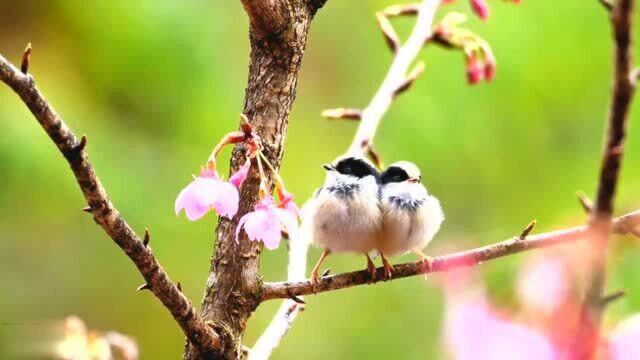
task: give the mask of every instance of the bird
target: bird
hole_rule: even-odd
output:
[[[422,252],[438,231],[444,219],[444,215],[440,203],[437,198],[429,194],[426,188],[421,182],[422,178],[419,168],[413,163],[406,161],[401,161],[393,164],[383,171],[380,177],[380,201],[382,224],[377,241],[376,248],[382,259],[385,277],[389,279],[393,276],[393,266],[388,262],[387,257],[412,252],[418,255],[422,260],[427,268],[431,267],[433,260]]]
[[[376,268],[368,253],[375,250],[376,240],[381,228],[381,210],[379,200],[379,191],[380,173],[372,163],[363,156],[355,155],[341,155],[330,164],[322,165],[326,171],[325,182],[303,208],[303,216],[301,228],[302,234],[308,237],[312,243],[325,250],[311,272],[311,283],[319,283],[318,269],[330,253],[359,253],[367,256],[367,268],[374,282],[376,278]]]

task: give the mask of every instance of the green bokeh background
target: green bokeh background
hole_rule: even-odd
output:
[[[180,280],[188,297],[200,303],[213,246],[214,216],[195,223],[173,214],[173,202],[220,137],[237,126],[247,76],[248,42],[246,17],[239,1],[188,0],[36,1],[9,2],[0,1],[0,53],[17,63],[27,41],[34,45],[31,70],[44,93],[77,134],[88,134],[90,158],[117,208],[138,232],[150,227],[154,252],[173,279]],[[495,82],[472,87],[466,85],[462,55],[431,46],[420,55],[427,69],[413,88],[394,103],[379,130],[376,144],[387,162],[409,159],[421,166],[425,185],[441,199],[448,220],[427,253],[434,254],[494,242],[511,236],[536,217],[539,232],[581,223],[585,216],[574,198],[577,190],[593,193],[600,156],[603,124],[609,97],[611,43],[606,16],[597,1],[566,0],[562,1],[525,1],[520,5],[491,0],[491,18],[485,23],[472,18],[468,25],[492,44],[499,64]],[[42,341],[53,336],[48,324],[76,313],[93,328],[117,330],[137,338],[143,359],[177,359],[185,342],[180,331],[161,304],[151,294],[134,292],[142,280],[129,261],[81,209],[85,205],[66,163],[20,100],[4,85],[0,90],[0,358],[36,358]],[[313,23],[291,118],[282,173],[291,191],[302,201],[324,180],[320,165],[346,150],[358,124],[328,121],[318,116],[324,108],[365,106],[385,74],[391,59],[372,14],[394,1],[330,0]],[[301,358],[446,359],[441,334],[443,303],[435,274],[429,283],[418,277],[307,298],[308,307],[274,354],[275,359]],[[640,279],[637,275],[638,243],[623,237],[610,260],[609,287],[628,289],[628,295],[609,309],[607,325],[640,309]],[[632,122],[617,202],[618,213],[640,207],[640,131],[637,105],[631,115]],[[509,308],[517,305],[512,286],[525,254],[484,264],[481,269],[493,300]],[[284,279],[287,251],[283,248],[262,255],[262,272],[267,281]],[[252,345],[271,318],[279,303],[264,303],[249,321],[245,344]],[[363,268],[363,258],[347,255],[329,258],[333,273]],[[443,7],[437,18],[454,9],[469,12],[466,2]],[[413,20],[403,19],[393,22],[405,37]],[[308,260],[314,262],[320,251],[313,249]]]

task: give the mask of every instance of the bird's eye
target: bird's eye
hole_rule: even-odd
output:
[[[393,179],[395,180],[393,181],[400,182],[402,180],[400,175],[395,175]]]
[[[343,168],[343,172],[347,174],[350,173],[351,173],[351,167],[347,166]]]

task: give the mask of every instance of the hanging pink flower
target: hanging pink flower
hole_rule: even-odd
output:
[[[192,221],[198,220],[206,214],[209,210],[214,209],[218,215],[225,216],[230,219],[236,214],[238,210],[239,196],[237,188],[229,182],[222,181],[215,170],[207,169],[203,169],[200,176],[196,178],[180,192],[175,203],[175,211],[177,216],[183,208],[188,219]]]
[[[246,179],[247,178],[251,162],[250,163],[250,159],[247,159],[242,167],[234,174],[229,178],[229,182],[233,185],[238,189],[240,189],[240,188]]]
[[[277,207],[287,211],[295,218],[300,218],[300,210],[296,203],[293,200],[294,196],[285,189],[283,185],[277,186],[278,196],[280,202],[278,203]]]
[[[476,15],[483,20],[486,20],[489,16],[489,9],[486,0],[470,0],[471,6]]]
[[[244,215],[240,220],[236,230],[236,241],[239,241],[239,234],[243,228],[251,241],[262,241],[267,249],[273,250],[277,248],[281,239],[282,230],[286,230],[289,234],[296,233],[298,226],[297,218],[288,211],[276,206],[272,197],[267,193],[255,207],[254,211]]]

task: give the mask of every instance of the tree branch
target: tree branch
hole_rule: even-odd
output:
[[[86,138],[78,139],[36,87],[32,76],[24,74],[0,55],[0,79],[17,93],[67,160],[86,199],[95,220],[132,261],[146,281],[149,288],[170,312],[189,340],[202,354],[213,354],[221,345],[218,335],[204,323],[197,314],[193,306],[170,279],[156,259],[148,246],[141,241],[109,200],[107,194],[88,159],[88,154],[85,148]],[[23,66],[26,72],[28,66]]]
[[[593,247],[593,254],[590,266],[591,273],[581,311],[581,323],[575,341],[576,350],[580,358],[591,358],[595,357],[599,336],[599,330],[604,307],[602,301],[606,277],[606,265],[607,249],[612,226],[611,220],[614,204],[614,200],[624,148],[628,116],[634,91],[632,60],[632,25],[634,0],[616,0],[610,14],[611,25],[614,41],[614,68],[612,97],[607,124],[607,129],[597,192],[596,201],[591,212],[589,229],[592,237]]]
[[[369,104],[361,113],[361,122],[353,141],[349,148],[348,153],[366,153],[373,140],[379,124],[395,96],[410,86],[420,72],[418,71],[408,77],[409,68],[423,47],[425,43],[431,36],[433,19],[440,2],[439,0],[423,0],[417,9],[412,7],[413,14],[417,11],[416,23],[408,39],[402,46],[395,44],[396,48],[394,59],[384,80]],[[392,7],[393,11],[387,9],[378,15],[379,21],[387,13],[393,15],[396,11],[396,7]],[[389,34],[389,23],[383,21],[387,26],[383,28],[383,34]],[[384,37],[389,43],[389,35]]]
[[[433,272],[444,272],[480,264],[487,261],[510,255],[535,249],[548,247],[582,239],[587,235],[588,225],[536,235],[527,236],[524,240],[517,236],[502,242],[482,247],[433,258],[432,267],[428,269],[422,261],[394,265],[392,280]],[[371,277],[367,270],[362,270],[321,278],[319,283],[314,286],[308,281],[264,283],[263,301],[274,299],[288,298],[292,296],[308,295],[337,290],[350,287],[369,284]],[[617,233],[626,234],[631,224],[640,225],[640,210],[615,219],[613,228]],[[380,266],[377,270],[379,278],[383,276],[384,269]]]

